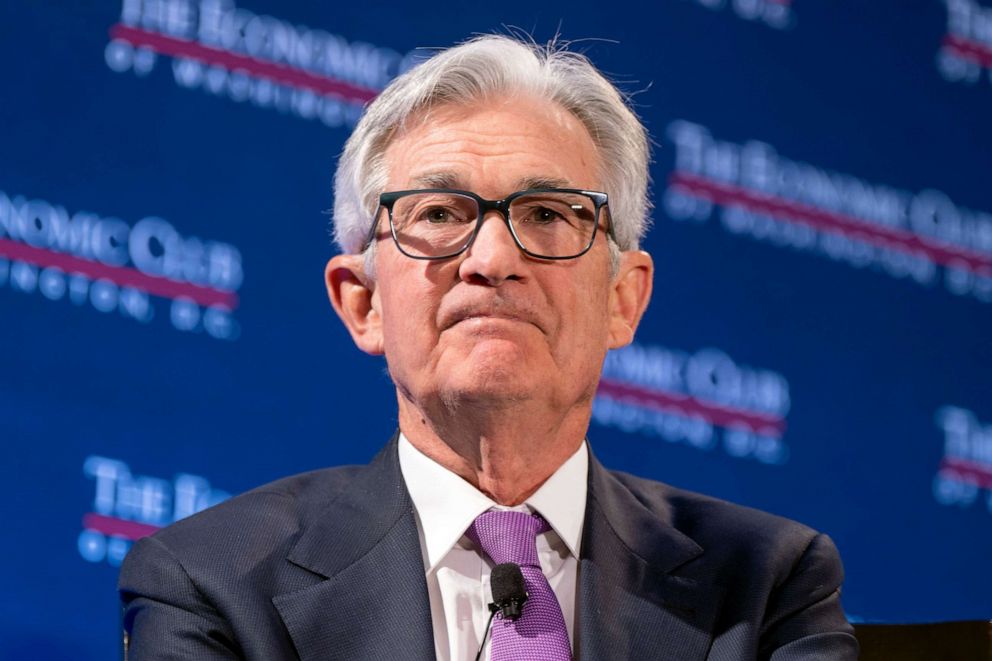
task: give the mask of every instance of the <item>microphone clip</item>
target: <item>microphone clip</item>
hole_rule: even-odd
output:
[[[527,601],[528,597],[526,593],[521,597],[513,597],[505,599],[497,603],[494,602],[489,604],[489,609],[491,613],[499,612],[501,618],[515,621],[521,616],[523,604]]]

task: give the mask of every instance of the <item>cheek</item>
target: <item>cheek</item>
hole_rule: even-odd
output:
[[[387,359],[391,364],[395,359],[411,341],[399,341],[408,336],[411,328],[416,326],[412,319],[414,312],[410,309],[414,304],[414,299],[405,300],[401,292],[380,285],[376,293],[376,298],[373,302],[382,320],[382,337]],[[380,283],[385,281],[380,278]]]
[[[609,333],[609,317],[607,309],[607,301],[601,296],[593,295],[589,297],[580,297],[574,304],[568,314],[562,314],[560,321],[561,326],[559,335],[561,339],[558,349],[559,356],[567,356],[576,361],[574,367],[579,368],[579,363],[584,363],[589,356],[597,355],[606,349]]]
[[[395,290],[383,292],[380,301],[380,312],[382,320],[384,344],[388,360],[391,356],[425,354],[437,340],[433,309],[428,297],[412,292]]]

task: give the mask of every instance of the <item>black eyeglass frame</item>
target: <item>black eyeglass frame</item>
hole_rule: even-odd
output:
[[[412,259],[429,260],[449,259],[466,251],[474,242],[489,211],[497,211],[507,226],[516,246],[525,254],[535,259],[550,260],[560,260],[573,259],[580,257],[590,250],[594,243],[600,222],[602,208],[607,207],[607,225],[605,229],[609,238],[616,242],[612,222],[608,210],[608,195],[602,192],[579,189],[557,188],[537,188],[518,191],[500,200],[487,200],[470,191],[444,188],[431,188],[384,192],[379,195],[379,208],[365,241],[361,253],[374,242],[382,207],[386,209],[389,218],[390,232],[395,244],[402,254]],[[509,216],[509,209],[512,202],[526,194],[557,193],[580,194],[590,198],[594,204],[595,223],[588,245],[578,254],[567,256],[546,256],[534,253],[525,248],[517,234]],[[393,207],[396,201],[405,196],[422,193],[445,193],[462,195],[476,201],[479,211],[474,228],[462,247],[453,252],[436,256],[414,255],[407,252],[400,243],[393,221]]]

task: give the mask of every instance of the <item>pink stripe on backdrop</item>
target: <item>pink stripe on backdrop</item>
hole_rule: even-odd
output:
[[[234,293],[149,275],[130,267],[112,266],[66,254],[35,247],[5,239],[0,239],[0,256],[33,264],[41,268],[53,267],[70,274],[82,274],[94,280],[99,279],[109,280],[123,287],[130,287],[161,297],[173,299],[182,297],[190,299],[202,306],[220,305],[232,310],[238,306],[238,296]]]
[[[946,457],[941,461],[940,469],[942,476],[949,479],[966,480],[987,489],[992,489],[992,465],[985,464],[952,457]]]
[[[188,57],[209,64],[219,65],[231,71],[243,71],[257,77],[271,80],[284,85],[311,90],[323,95],[332,95],[363,103],[371,100],[378,94],[375,90],[356,85],[281,64],[255,58],[208,46],[195,42],[116,23],[110,30],[110,37],[128,42],[137,47],[144,47],[164,55],[175,57]]]
[[[956,55],[964,59],[967,59],[987,68],[992,68],[992,46],[967,38],[952,34],[946,34],[943,40],[943,45],[948,48],[954,51]]]
[[[640,386],[610,379],[601,379],[597,394],[614,400],[629,401],[637,405],[687,416],[698,416],[717,426],[726,427],[741,425],[756,433],[777,438],[783,435],[785,428],[785,420],[778,416],[734,408],[684,395]]]
[[[963,266],[972,271],[992,271],[992,254],[983,253],[925,238],[905,230],[873,224],[867,221],[780,198],[734,185],[716,181],[688,173],[674,172],[670,178],[670,185],[684,190],[687,194],[707,199],[721,206],[738,206],[777,218],[785,222],[803,223],[820,230],[841,234],[853,239],[910,253],[915,252],[925,254],[931,261],[944,265]]]
[[[83,518],[83,528],[97,531],[109,536],[116,536],[134,540],[150,535],[161,528],[157,526],[94,513],[86,513]]]

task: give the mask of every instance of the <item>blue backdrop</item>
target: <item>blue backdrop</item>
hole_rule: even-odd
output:
[[[658,264],[654,299],[635,346],[609,356],[589,438],[605,464],[797,518],[834,536],[847,566],[844,604],[852,619],[902,622],[992,617],[992,403],[988,376],[992,371],[992,122],[992,6],[970,0],[813,3],[802,0],[664,0],[649,10],[620,2],[503,2],[466,11],[462,5],[364,5],[246,0],[126,0],[121,3],[6,2],[0,9],[0,409],[5,597],[0,604],[0,649],[5,658],[106,659],[119,643],[116,571],[132,540],[230,495],[296,471],[369,459],[395,428],[395,402],[382,361],[358,353],[326,302],[321,269],[331,253],[327,216],[335,160],[363,104],[429,47],[447,46],[475,33],[519,27],[544,42],[560,30],[626,89],[655,139],[654,226],[645,245]]]

